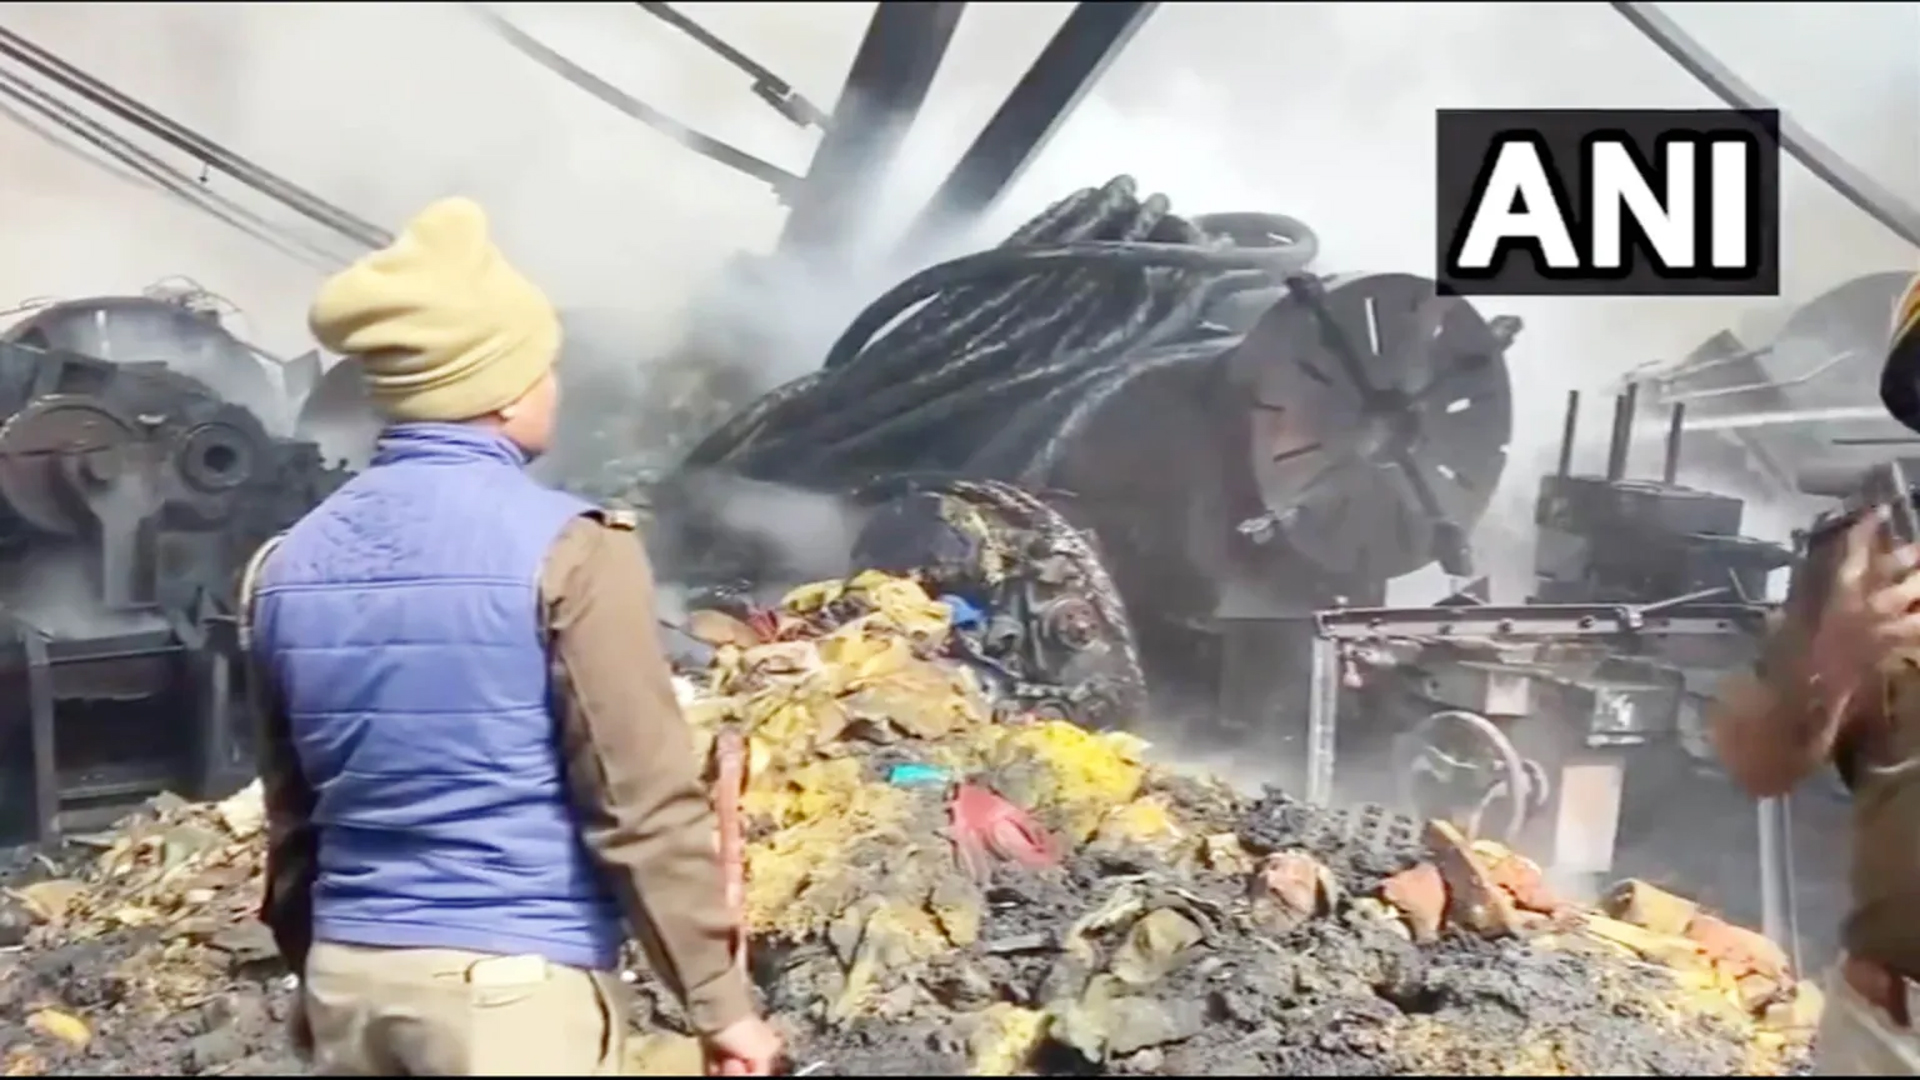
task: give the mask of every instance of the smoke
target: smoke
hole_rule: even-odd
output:
[[[172,116],[364,217],[391,228],[431,198],[461,191],[488,204],[503,245],[567,307],[611,308],[636,317],[654,356],[671,348],[690,310],[737,253],[769,250],[783,212],[765,186],[684,150],[521,57],[454,5],[236,4],[68,5],[0,4],[5,24]],[[1063,193],[1123,171],[1172,196],[1178,211],[1261,207],[1300,214],[1320,229],[1330,269],[1426,269],[1431,265],[1433,109],[1458,106],[1697,107],[1713,99],[1604,6],[1239,4],[1192,3],[1161,8],[971,243],[988,242]],[[303,306],[318,275],[160,195],[134,190],[4,124],[0,129],[13,258],[0,264],[0,296],[125,291],[183,272],[241,304],[263,346],[304,352]],[[1891,187],[1920,199],[1920,62],[1910,51],[1916,4],[1668,5],[1732,64]],[[675,31],[622,5],[496,5],[526,30],[616,85],[704,130],[795,171],[804,171],[814,141],[749,94],[747,78]],[[1640,362],[1679,351],[1752,307],[1742,300],[1520,300],[1498,306],[1529,319],[1513,360],[1522,402],[1601,382]],[[876,234],[907,220],[1070,8],[1069,4],[980,5],[969,10],[885,198],[872,207]],[[680,7],[830,109],[871,5],[690,4]],[[1788,180],[1786,292],[1796,296],[1866,270],[1911,264],[1913,255],[1794,166]],[[864,279],[791,306],[836,329],[879,288]],[[1516,451],[1552,438],[1524,407]],[[775,376],[804,371],[816,357],[794,347]]]
[[[0,22],[234,150],[388,229],[438,195],[469,193],[489,206],[501,244],[567,308],[617,310],[639,340],[606,362],[639,393],[646,361],[674,353],[696,312],[708,325],[756,321],[773,341],[753,382],[764,387],[812,367],[832,335],[905,268],[891,264],[757,290],[725,287],[741,256],[770,251],[784,213],[767,187],[687,151],[524,59],[454,5],[0,3]],[[1194,3],[1162,6],[1014,189],[958,248],[989,243],[1060,195],[1122,171],[1171,196],[1177,213],[1263,208],[1300,215],[1321,233],[1324,269],[1429,271],[1432,261],[1433,110],[1442,107],[1708,107],[1710,95],[1604,5]],[[236,302],[256,343],[288,356],[306,351],[303,310],[319,275],[161,195],[118,180],[1,122],[0,171],[11,256],[0,260],[0,298],[129,292],[179,273]],[[1750,80],[1894,190],[1920,201],[1920,61],[1910,48],[1920,4],[1685,4],[1666,7]],[[1568,389],[1594,389],[1756,313],[1746,300],[1527,299],[1483,304],[1528,323],[1511,356],[1516,406],[1511,462],[1481,539],[1483,562],[1512,562]],[[519,26],[614,84],[703,130],[800,173],[815,140],[750,95],[747,78],[685,37],[623,4],[497,4]],[[871,208],[871,235],[884,237],[911,217],[1072,5],[973,5],[891,180]],[[830,109],[872,5],[688,4],[679,7]],[[1785,293],[1802,298],[1859,273],[1914,265],[1913,253],[1794,164],[1786,167]],[[312,236],[318,231],[217,175],[207,183]]]
[[[0,591],[15,618],[54,639],[82,639],[165,629],[166,623],[159,615],[144,611],[116,612],[92,604],[77,603],[74,598],[99,596],[101,563],[97,550],[86,544],[53,542],[39,544],[28,550],[9,554],[0,564]]]

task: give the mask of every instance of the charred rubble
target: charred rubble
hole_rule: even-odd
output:
[[[1528,861],[1497,846],[1376,809],[1324,810],[1272,791],[1250,798],[1208,777],[1155,765],[1138,739],[993,707],[953,640],[952,609],[909,579],[872,573],[797,590],[778,608],[699,612],[693,629],[714,650],[709,664],[680,673],[684,703],[715,781],[719,827],[741,850],[731,866],[731,897],[750,932],[749,962],[765,1005],[789,1036],[794,1066],[819,1075],[1487,1074],[1523,1066],[1534,1074],[1698,1075],[1785,1072],[1801,1061],[1820,1002],[1767,941],[1644,883],[1626,882],[1595,911],[1556,898]],[[256,922],[262,808],[252,788],[218,804],[163,799],[113,829],[12,868],[4,917],[22,944],[0,955],[0,1046],[9,1074],[159,1072],[261,1074],[295,1067],[279,1031],[292,983]],[[636,968],[630,1072],[685,1073],[694,1048],[667,994]]]

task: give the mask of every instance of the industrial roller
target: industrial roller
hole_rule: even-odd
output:
[[[1484,512],[1503,472],[1512,425],[1511,393],[1504,357],[1515,324],[1488,320],[1463,299],[1439,295],[1432,281],[1408,274],[1378,274],[1319,280],[1299,278],[1236,349],[1231,360],[1234,382],[1247,393],[1252,414],[1247,462],[1269,522],[1290,547],[1322,570],[1345,577],[1384,581],[1437,561],[1463,574],[1466,534]]]

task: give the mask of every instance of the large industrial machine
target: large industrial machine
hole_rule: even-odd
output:
[[[161,790],[206,791],[247,775],[251,762],[228,708],[241,676],[233,652],[231,578],[250,552],[335,487],[345,474],[325,466],[315,445],[270,434],[288,411],[270,366],[222,327],[217,315],[180,298],[114,297],[48,304],[0,332],[0,599],[6,626],[0,669],[9,705],[0,722],[0,827],[24,823],[43,838]]]
[[[708,472],[836,494],[892,530],[906,500],[956,499],[953,481],[1017,485],[1054,534],[1089,533],[1105,570],[1087,569],[1078,648],[1063,648],[1051,608],[1034,614],[1022,653],[1052,659],[1013,665],[1021,683],[1058,684],[1084,722],[1131,724],[1144,679],[1176,695],[1210,687],[1221,605],[1254,594],[1307,612],[1341,598],[1377,598],[1387,580],[1439,558],[1464,573],[1467,535],[1499,480],[1511,418],[1503,353],[1518,322],[1485,318],[1464,300],[1436,296],[1432,281],[1403,273],[1325,278],[1312,273],[1313,233],[1290,218],[1248,212],[1179,219],[1160,195],[1142,199],[1125,176],[1062,200],[994,250],[926,269],[867,308],[814,372],[758,400],[697,445],[655,504],[672,531],[697,521],[702,477]],[[670,545],[665,571],[686,580],[779,579],[782,566],[724,561],[727,547],[708,541]],[[997,611],[986,550],[969,552],[973,580],[945,585]],[[1068,667],[1111,684],[1105,691],[1061,674]],[[967,531],[958,507],[947,508],[949,531]],[[920,306],[872,341],[912,303]]]

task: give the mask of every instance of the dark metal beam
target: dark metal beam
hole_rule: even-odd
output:
[[[962,157],[908,233],[903,254],[910,259],[949,230],[986,212],[1042,151],[1047,142],[1159,4],[1100,0],[1078,4]]]
[[[800,185],[800,178],[779,167],[691,128],[617,88],[545,45],[481,3],[467,3],[465,7],[520,53],[596,98],[701,155],[764,182],[784,198]]]
[[[1883,187],[1782,112],[1779,123],[1780,142],[1793,158],[1865,213],[1910,243],[1920,247],[1920,209]],[[1778,109],[1762,93],[1741,79],[1653,3],[1614,2],[1610,5],[1660,48],[1730,107],[1745,110]]]
[[[802,187],[795,191],[779,248],[830,251],[846,243],[866,209],[868,195],[883,181],[905,135],[923,105],[966,5],[962,2],[880,2],[876,8]]]

